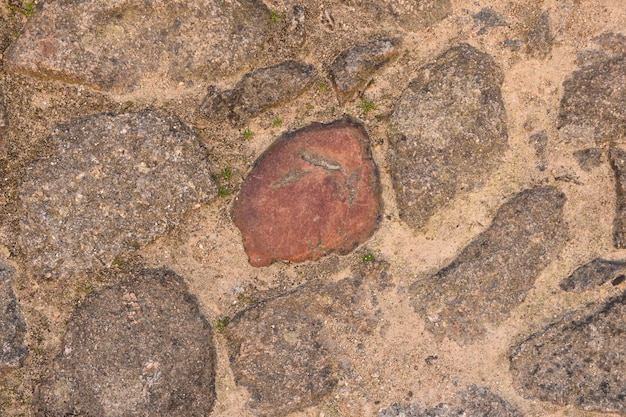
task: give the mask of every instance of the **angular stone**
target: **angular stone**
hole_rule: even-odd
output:
[[[354,97],[358,90],[366,86],[374,74],[391,61],[398,53],[399,39],[376,39],[366,43],[350,48],[344,51],[334,60],[329,69],[329,75],[338,94],[340,101],[346,101]]]
[[[231,74],[240,69],[261,51],[270,40],[270,12],[261,0],[242,0],[235,2],[204,0],[180,3],[163,0],[142,0],[134,2],[106,2],[89,0],[85,1],[59,1],[47,2],[37,9],[28,22],[25,29],[5,57],[5,67],[11,71],[25,73],[49,79],[60,79],[66,82],[86,84],[101,90],[117,93],[130,93],[152,77],[159,76],[158,88],[142,90],[142,94],[153,94],[161,99],[172,88],[178,88],[179,84],[207,82],[216,76]]]
[[[418,2],[414,2],[402,0],[371,0],[354,2],[357,7],[372,11],[373,22],[381,20],[386,20],[392,22],[409,31],[419,31],[432,25],[448,16],[452,10],[451,2],[448,0],[421,0]]]
[[[626,137],[626,81],[626,54],[617,57],[604,60],[585,67],[573,73],[571,77],[563,82],[564,90],[559,109],[558,128],[562,131],[564,136],[584,140],[589,138],[599,145],[622,140]]]
[[[496,27],[501,26],[507,26],[508,24],[504,18],[490,7],[484,7],[477,13],[472,16],[474,22],[474,26],[482,26],[477,33],[479,35],[484,35],[490,30]]]
[[[512,349],[510,357],[510,370],[512,374],[514,386],[526,397],[555,403],[561,405],[570,405],[579,409],[626,414],[626,322],[626,291],[620,295],[599,303],[594,303],[566,315],[559,321],[530,336]]]
[[[581,169],[585,171],[590,172],[594,168],[598,167],[603,162],[604,158],[603,149],[601,148],[589,148],[576,151],[573,154]]]
[[[54,155],[35,161],[27,171],[27,175],[19,190],[21,206],[19,245],[33,272],[52,278],[63,272],[111,265],[116,256],[123,252],[140,248],[178,223],[187,210],[207,200],[217,192],[209,168],[206,149],[195,133],[175,118],[150,111],[113,115],[95,115],[58,127],[47,140],[56,148]]]
[[[34,415],[48,417],[73,415],[90,416],[204,416],[209,415],[215,401],[215,352],[211,327],[201,314],[195,297],[190,295],[182,279],[168,270],[145,270],[123,279],[121,283],[88,297],[75,311],[68,322],[61,352],[55,359],[49,375],[37,389],[33,404]]]
[[[612,279],[616,273],[626,267],[626,260],[606,260],[597,258],[579,267],[568,277],[559,284],[560,288],[566,291],[580,292],[591,289],[604,283]]]
[[[245,123],[247,119],[277,104],[294,99],[304,92],[313,82],[316,72],[312,65],[291,60],[269,67],[260,69],[245,75],[236,85],[233,90],[225,91],[218,91],[215,87],[211,87],[202,105],[201,109],[206,116],[212,118],[228,118],[232,121],[240,124]]]
[[[609,151],[609,158],[615,175],[617,199],[616,200],[616,213],[613,224],[613,234],[614,246],[617,248],[626,248],[626,150],[615,148],[611,148]]]
[[[526,53],[531,57],[541,59],[546,58],[551,51],[554,39],[554,37],[551,33],[549,12],[545,11],[527,25],[529,26],[525,37]]]
[[[442,403],[433,408],[422,409],[415,404],[402,405],[398,404],[393,404],[387,408],[379,410],[378,417],[447,417],[470,416],[495,417],[521,417],[524,415],[507,402],[492,392],[489,388],[472,386],[466,390],[458,393],[452,404],[448,404]]]
[[[486,325],[495,326],[508,317],[512,309],[521,304],[540,273],[557,255],[564,245],[567,238],[566,225],[563,219],[563,209],[566,199],[565,195],[553,187],[548,186],[523,191],[512,198],[499,208],[490,227],[484,231],[466,247],[454,261],[434,275],[419,280],[412,284],[410,291],[414,308],[426,321],[426,328],[436,335],[442,335],[464,344],[474,342],[486,332]]]
[[[265,416],[282,416],[318,404],[330,396],[351,360],[344,349],[345,338],[357,339],[370,334],[377,328],[378,319],[370,313],[372,309],[371,288],[358,272],[355,276],[328,283],[317,282],[304,285],[287,294],[268,299],[236,315],[230,322],[224,332],[227,339],[231,367],[237,384],[245,386],[250,394],[249,406],[255,409],[254,415]],[[369,274],[384,273],[378,265]]]
[[[266,266],[277,260],[299,262],[318,259],[330,252],[347,253],[370,237],[377,226],[381,208],[379,179],[369,151],[367,135],[363,127],[347,119],[326,125],[314,124],[279,138],[259,159],[245,180],[234,206],[233,221],[243,234],[243,243],[252,266]]]
[[[460,190],[468,191],[478,187],[498,164],[507,147],[507,138],[506,116],[500,88],[503,81],[502,71],[491,57],[466,44],[462,44],[450,49],[430,63],[420,69],[417,76],[402,94],[391,117],[392,126],[389,161],[401,218],[412,227],[421,229],[438,208],[450,202]]]
[[[14,270],[4,263],[0,263],[0,368],[7,366],[13,367],[21,365],[23,359],[28,353],[28,347],[24,345],[24,338],[26,331],[26,324],[19,304],[11,287],[11,281]]]
[[[537,132],[530,135],[529,140],[530,144],[532,144],[535,149],[535,153],[537,157],[537,160],[535,165],[538,170],[543,171],[547,168],[547,160],[546,149],[549,139],[545,131],[542,130]]]

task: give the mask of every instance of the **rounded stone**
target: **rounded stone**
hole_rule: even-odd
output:
[[[325,125],[317,123],[280,137],[259,159],[245,180],[234,207],[233,218],[243,237],[243,243],[252,266],[266,266],[278,260],[297,262],[317,259],[331,252],[346,253],[368,239],[376,228],[381,210],[379,178],[369,150],[367,134],[362,126],[347,119]]]

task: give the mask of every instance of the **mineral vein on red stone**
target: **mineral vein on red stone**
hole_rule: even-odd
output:
[[[369,150],[367,135],[363,127],[348,118],[325,125],[317,123],[283,136],[271,145],[258,160],[244,182],[233,209],[234,224],[241,230],[244,246],[252,266],[266,266],[278,260],[297,262],[317,259],[331,252],[346,253],[369,238],[376,228],[381,210],[379,178]]]

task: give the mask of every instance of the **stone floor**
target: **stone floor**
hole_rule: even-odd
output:
[[[626,10],[621,0],[495,0],[486,3],[464,0],[257,0],[177,2],[162,0],[117,1],[0,0],[0,416],[265,416],[318,417],[527,416],[626,416]]]

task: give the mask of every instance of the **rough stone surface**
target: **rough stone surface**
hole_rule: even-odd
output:
[[[564,133],[564,137],[580,138],[584,140],[593,139],[597,145],[623,140],[626,135],[626,74],[626,54],[586,66],[575,72],[562,83],[564,91],[559,110],[558,126]]]
[[[291,60],[269,67],[260,69],[245,75],[235,86],[233,90],[219,91],[215,87],[211,87],[203,102],[201,110],[208,117],[215,119],[229,118],[232,122],[239,124],[245,123],[247,119],[277,104],[296,98],[306,90],[312,83],[316,74],[315,68],[309,64]]]
[[[529,139],[530,144],[534,147],[537,160],[535,165],[538,170],[543,171],[547,168],[547,160],[546,149],[549,139],[547,133],[543,130],[530,134]]]
[[[33,408],[36,416],[163,416],[167,415],[206,416],[210,414],[215,398],[215,354],[211,327],[200,313],[196,298],[189,294],[181,278],[168,270],[144,270],[124,279],[120,284],[88,297],[75,311],[68,323],[62,350],[55,360],[49,375],[37,389]]]
[[[24,344],[24,338],[26,331],[26,324],[19,304],[11,287],[11,282],[14,270],[0,261],[0,370],[6,366],[19,366],[24,358],[28,353],[28,349]]]
[[[549,12],[545,11],[530,23],[530,27],[526,34],[525,45],[526,43],[526,53],[533,58],[542,59],[546,58],[552,49],[554,38],[551,32]]]
[[[608,260],[597,258],[579,267],[568,277],[559,284],[560,288],[566,291],[580,292],[594,288],[612,279],[618,271],[626,268],[626,260]]]
[[[498,13],[490,7],[484,7],[477,13],[472,15],[474,26],[481,26],[477,33],[479,35],[484,35],[490,30],[496,27],[501,26],[507,26],[508,24],[504,18]]]
[[[120,93],[128,93],[139,87],[146,78],[156,75],[163,81],[175,86],[181,83],[206,81],[211,77],[233,73],[246,62],[243,58],[256,55],[270,39],[266,29],[270,22],[269,11],[261,0],[247,0],[228,2],[213,0],[179,3],[162,0],[143,0],[133,3],[89,1],[51,1],[40,6],[29,20],[24,32],[12,46],[5,59],[5,65],[12,71],[22,72],[37,76],[90,85],[99,89]],[[166,90],[160,88],[153,92],[160,97]]]
[[[604,160],[604,153],[602,148],[590,148],[579,150],[574,152],[573,155],[581,168],[582,169],[587,172],[589,172],[593,169],[601,165]]]
[[[437,335],[445,336],[462,343],[474,342],[484,334],[487,325],[496,325],[509,316],[511,310],[522,302],[539,274],[556,256],[564,245],[567,237],[566,226],[563,220],[563,207],[566,200],[565,195],[553,187],[547,186],[524,191],[509,200],[499,208],[491,225],[466,247],[454,261],[434,275],[419,280],[411,285],[412,304],[417,312],[425,319],[427,329]]]
[[[317,282],[306,284],[287,294],[271,298],[237,314],[230,322],[224,333],[228,340],[230,360],[237,384],[245,386],[251,394],[249,406],[255,409],[255,415],[268,416],[281,416],[317,404],[328,397],[335,389],[342,373],[347,372],[349,360],[345,355],[345,338],[354,339],[372,333],[377,327],[377,320],[372,307],[371,284],[378,285],[385,279],[384,264],[373,264],[368,271],[353,271],[353,276],[329,283]],[[381,282],[373,282],[373,276]]]
[[[458,192],[472,190],[482,183],[492,169],[496,167],[507,147],[506,116],[500,89],[503,79],[501,70],[491,57],[466,44],[462,44],[448,50],[432,62],[420,69],[417,76],[402,94],[391,117],[391,142],[389,160],[401,218],[412,227],[421,228],[436,210],[453,199]]]
[[[370,155],[367,136],[363,127],[348,120],[342,120],[327,125],[315,124],[283,136],[270,146],[257,162],[242,186],[233,210],[234,223],[242,232],[244,246],[252,266],[266,266],[277,260],[298,262],[317,259],[331,252],[346,253],[370,237],[377,226],[380,212],[380,187],[376,169]]]
[[[35,272],[50,278],[62,272],[110,265],[117,255],[124,251],[138,249],[179,222],[185,211],[200,203],[205,202],[215,193],[215,186],[210,173],[206,150],[193,131],[174,118],[148,111],[147,112],[111,115],[95,115],[58,127],[48,139],[56,148],[54,155],[35,161],[30,168],[19,192],[23,213],[20,219],[19,243],[26,258]]]
[[[387,408],[379,410],[378,417],[454,417],[465,416],[472,417],[476,416],[487,417],[522,417],[523,415],[511,405],[495,394],[488,388],[472,386],[468,389],[459,393],[452,404],[441,403],[435,407],[423,409],[415,404],[402,405],[398,404],[393,404]]]
[[[381,69],[393,59],[398,53],[399,39],[376,39],[366,43],[350,48],[342,52],[331,64],[329,70],[329,74],[340,100],[345,101],[354,97],[358,90],[363,88],[372,78],[375,72]]]
[[[591,304],[582,309],[566,315],[561,320],[530,336],[513,348],[510,357],[510,368],[516,388],[527,398],[533,398],[562,405],[570,405],[582,410],[593,410],[626,414],[626,322],[626,292],[604,302]]]
[[[617,198],[616,199],[616,212],[613,224],[613,237],[615,248],[626,248],[626,150],[618,148],[611,148],[609,151],[609,157],[615,176]]]
[[[450,0],[421,0],[418,2],[410,2],[402,0],[367,0],[363,1],[351,0],[345,2],[352,6],[360,8],[369,12],[371,16],[370,22],[374,22],[382,20],[392,22],[409,31],[418,31],[433,25],[448,16],[452,9]]]

